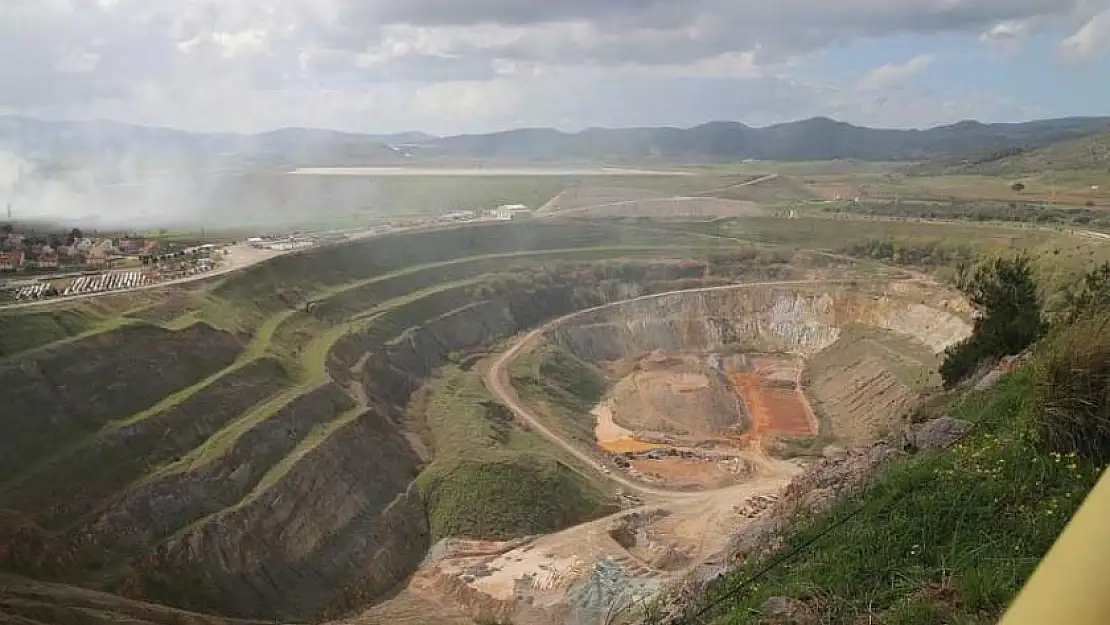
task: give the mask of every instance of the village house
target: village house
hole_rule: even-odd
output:
[[[147,240],[141,237],[124,237],[117,240],[116,247],[121,253],[128,254],[136,254],[143,250],[147,245]]]
[[[107,266],[108,262],[107,249],[101,246],[90,247],[84,254],[85,258],[85,264],[94,268],[103,268]]]
[[[23,252],[19,250],[12,251],[0,252],[0,271],[14,271],[21,268],[23,261]]]
[[[39,254],[35,262],[35,266],[40,269],[57,269],[59,266],[59,259],[58,254],[51,249],[51,251]]]

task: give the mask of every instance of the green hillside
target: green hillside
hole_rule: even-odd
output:
[[[930,161],[915,169],[914,173],[928,173],[999,175],[1008,176],[1048,172],[1087,171],[1097,171],[1110,173],[1110,130],[1087,136],[1066,140],[1043,147],[1030,149],[1014,148],[943,157]]]

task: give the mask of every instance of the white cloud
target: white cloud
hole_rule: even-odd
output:
[[[858,88],[865,91],[878,91],[903,85],[912,77],[928,68],[936,60],[936,56],[931,54],[923,54],[914,57],[903,64],[887,63],[868,72],[858,83]]]
[[[815,91],[790,81],[794,67],[839,43],[904,34],[961,33],[992,41],[1015,40],[1035,34],[1047,20],[1063,20],[1076,33],[1062,46],[1073,57],[1097,55],[1106,18],[1091,19],[1109,0],[825,0],[778,0],[772,4],[751,0],[143,0],[0,0],[0,57],[20,61],[0,64],[0,109],[56,117],[104,117],[213,130],[257,130],[278,125],[315,125],[380,131],[419,128],[444,132],[489,129],[510,125],[689,124],[712,118],[774,121],[835,111],[824,88]],[[849,91],[863,90],[871,104],[846,104],[845,116],[872,110],[878,119],[894,119],[895,91],[929,65],[931,55],[874,69]]]
[[[1007,21],[997,23],[989,29],[983,32],[980,36],[980,40],[985,41],[1006,41],[1019,39],[1023,39],[1029,35],[1029,23],[1024,21]]]
[[[89,51],[84,51],[64,55],[59,58],[54,66],[56,70],[63,73],[86,73],[94,70],[100,62],[100,53]]]
[[[1061,49],[1067,58],[1074,60],[1089,60],[1110,50],[1110,8],[1093,16],[1080,28],[1072,35],[1062,41]]]

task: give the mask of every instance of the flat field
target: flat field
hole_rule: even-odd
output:
[[[169,226],[215,230],[256,227],[270,230],[344,228],[378,223],[387,218],[435,215],[461,210],[485,210],[505,204],[523,204],[536,209],[568,188],[591,186],[630,187],[657,191],[667,195],[691,195],[723,185],[719,176],[679,171],[655,171],[624,169],[547,168],[491,168],[421,168],[307,169],[292,173],[261,172],[239,175],[224,175],[195,179],[190,193],[176,196],[167,211]]]

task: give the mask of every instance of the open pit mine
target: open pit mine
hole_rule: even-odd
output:
[[[870,442],[898,427],[902,416],[919,399],[917,383],[930,376],[942,351],[970,334],[965,301],[922,281],[852,280],[765,283],[707,288],[645,296],[570,314],[524,337],[490,370],[491,387],[525,421],[542,421],[541,411],[506,388],[511,361],[553,347],[597,369],[608,382],[608,391],[591,413],[595,421],[594,440],[575,451],[620,485],[631,509],[562,532],[530,540],[501,542],[447,541],[426,561],[409,589],[430,597],[442,592],[488,618],[524,623],[594,623],[633,609],[692,572],[719,571],[732,541],[748,521],[769,508],[788,484],[812,461],[790,454],[791,445],[818,442],[830,447]],[[557,430],[537,423],[555,443],[564,442]]]
[[[970,332],[968,304],[945,288],[898,272],[864,271],[848,260],[772,250],[672,231],[607,223],[504,223],[392,235],[284,256],[191,289],[109,295],[78,309],[23,312],[2,319],[6,331],[42,332],[0,358],[0,610],[18,623],[159,623],[334,622],[352,625],[426,623],[596,623],[608,613],[627,611],[687,574],[721,562],[736,534],[779,497],[791,480],[830,449],[865,444],[893,431],[935,382],[940,353]],[[78,326],[70,335],[44,332],[60,319]]]

